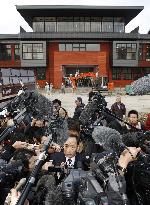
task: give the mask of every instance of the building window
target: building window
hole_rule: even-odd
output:
[[[74,17],[74,27],[73,25],[74,29],[74,32],[84,32],[84,17]]]
[[[147,44],[146,49],[146,61],[150,61],[150,44]]]
[[[125,26],[123,18],[119,17],[115,17],[114,20],[114,32],[119,32],[120,33],[125,31]]]
[[[100,51],[100,44],[91,44],[77,43],[73,44],[67,43],[69,44],[59,44],[59,51]]]
[[[121,80],[121,71],[123,71],[119,68],[113,68],[112,71],[112,79],[115,80]]]
[[[66,44],[59,44],[59,51],[66,51]],[[71,52],[72,50],[72,43],[71,45]]]
[[[133,43],[125,43],[119,44],[121,43],[117,44],[116,45],[116,50],[117,60],[136,60],[136,54],[137,48],[137,44]]]
[[[11,60],[11,45],[9,44],[0,44],[0,60],[4,61]]]
[[[132,78],[132,69],[130,68],[124,68],[123,70],[123,74],[122,77],[123,75],[123,80],[131,80]]]
[[[112,80],[137,80],[137,79],[149,74],[150,74],[150,68],[113,68],[112,71]]]
[[[100,44],[86,44],[86,51],[100,51]]]
[[[113,18],[109,17],[106,17],[102,18],[102,32],[113,32]]]
[[[33,20],[33,31],[36,32],[44,32],[44,17],[35,17]]]
[[[45,32],[56,32],[56,22],[45,22]]]
[[[91,18],[91,32],[101,32],[101,18],[99,17],[95,17]]]
[[[33,31],[36,32],[124,32],[125,30],[125,26],[124,19],[121,17],[75,17],[62,17],[58,16],[60,17],[37,17],[33,18]]]
[[[16,60],[20,60],[20,45],[18,44],[16,44],[15,47],[14,55],[15,59]]]
[[[40,60],[44,59],[43,52],[43,44],[39,44],[33,43],[35,44],[22,44],[22,56],[23,60]]]
[[[37,68],[37,80],[46,80],[46,68]]]
[[[140,44],[139,47],[139,51],[138,56],[139,54],[139,60],[144,60],[144,44]]]

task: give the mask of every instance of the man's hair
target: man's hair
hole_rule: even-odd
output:
[[[77,100],[82,103],[82,98],[81,97],[77,97]]]
[[[55,99],[52,101],[54,105],[55,104],[58,103],[61,107],[61,101],[59,99]]]
[[[138,117],[138,112],[135,110],[131,110],[128,112],[128,116],[129,118],[131,114],[133,114],[137,115],[137,119]]]
[[[73,130],[79,132],[80,132],[80,126],[79,121],[76,120],[70,117],[67,119],[68,126],[68,130]]]
[[[78,134],[74,131],[68,131],[68,138],[75,138],[77,142],[77,145],[79,145],[80,139]],[[67,141],[67,140],[66,139],[66,141]]]
[[[31,150],[23,148],[16,150],[13,157],[13,160],[20,161],[21,161],[26,168],[30,167],[29,166],[29,161],[31,157],[35,155],[35,152]]]

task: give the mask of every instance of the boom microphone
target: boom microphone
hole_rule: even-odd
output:
[[[122,136],[122,140],[125,145],[129,147],[135,147],[139,148],[137,147],[142,147],[145,141],[146,140],[150,141],[150,131],[148,131],[144,133],[142,132],[134,132],[130,133],[130,132],[123,135]]]
[[[26,178],[22,178],[19,182],[15,189],[16,189],[17,192],[21,190],[20,189],[24,186],[26,182]],[[11,195],[10,192],[6,198],[4,205],[9,205],[11,202]]]
[[[94,114],[94,113],[97,109],[97,102],[95,101],[90,101],[85,107],[81,114],[79,118],[79,120],[83,126],[85,126],[89,124],[89,120],[91,119]]]
[[[32,98],[36,100],[30,105],[31,110],[32,108],[33,113],[33,117],[37,119],[41,119],[50,120],[53,113],[53,105],[51,101],[47,98],[41,94],[33,92],[35,93],[32,94]]]
[[[33,204],[45,204],[43,203],[45,200],[46,195],[49,191],[49,190],[53,191],[55,187],[55,180],[53,176],[48,174],[49,175],[45,175],[40,178],[36,186],[36,190],[35,188],[36,193],[35,200],[34,199]]]
[[[127,147],[122,143],[122,137],[119,132],[115,130],[108,127],[100,126],[96,126],[98,127],[95,127],[93,132],[92,135],[93,140],[94,138],[95,143],[100,145],[106,150],[115,149],[117,151],[121,151]]]
[[[148,94],[150,91],[150,75],[146,76],[143,76],[145,77],[140,78],[132,83],[131,86],[135,95],[141,95]]]
[[[26,178],[22,178],[19,182],[15,189],[17,190],[15,191],[20,191],[20,189],[24,186],[26,182]]]

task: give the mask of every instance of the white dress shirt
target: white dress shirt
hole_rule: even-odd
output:
[[[73,169],[75,162],[75,156],[71,158],[66,157],[66,162],[68,166],[68,167],[72,167]]]

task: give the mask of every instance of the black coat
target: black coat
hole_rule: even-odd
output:
[[[57,152],[53,154],[51,154],[50,159],[51,160],[53,160],[53,162],[52,162],[54,166],[60,166],[62,162],[66,162],[66,160],[65,156],[63,152]],[[75,161],[74,166],[75,169],[79,168],[79,166],[81,166],[80,168],[84,169],[83,161],[82,157],[78,152],[75,157]]]
[[[81,105],[76,107],[75,110],[74,114],[73,119],[78,120],[83,110],[85,105],[82,103]]]
[[[121,102],[119,108],[117,103],[118,102],[114,103],[111,107],[111,109],[112,113],[113,113],[117,116],[122,119],[124,117],[122,116],[126,114],[126,109],[124,104],[122,103]]]

